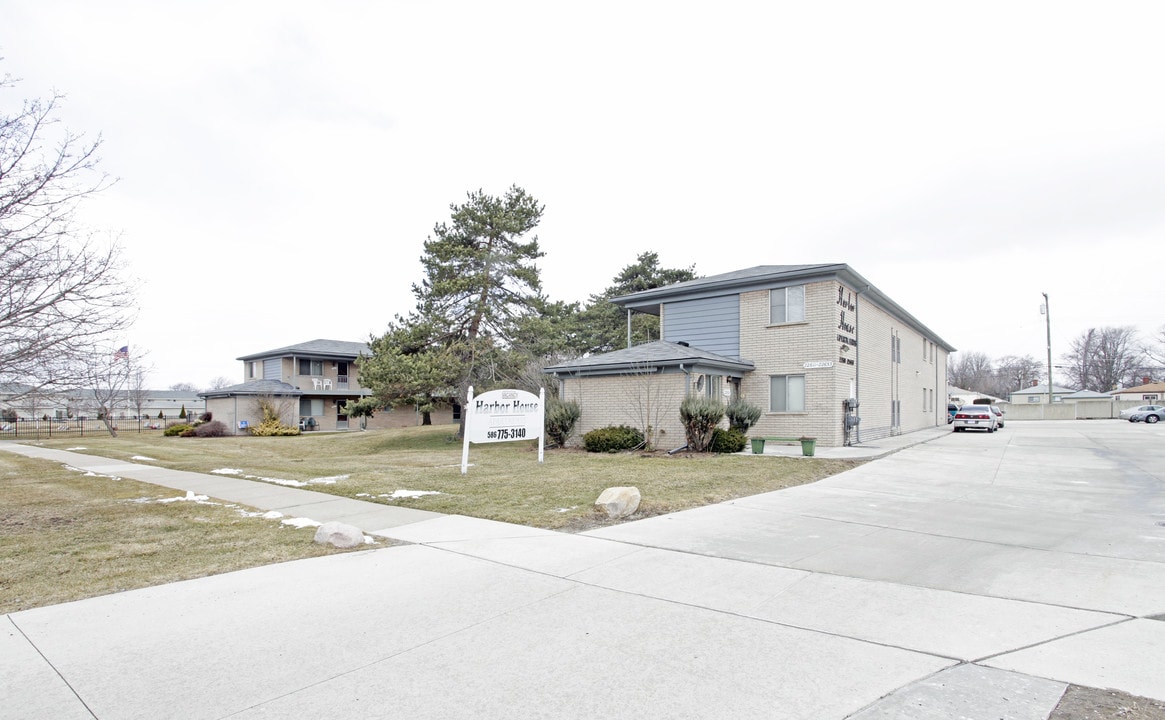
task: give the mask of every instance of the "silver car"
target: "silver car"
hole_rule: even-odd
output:
[[[1149,412],[1155,412],[1159,414],[1163,411],[1165,411],[1165,406],[1159,405],[1144,405],[1124,410],[1120,412],[1119,417],[1122,419],[1131,420],[1133,415]]]
[[[953,431],[958,432],[968,429],[980,429],[992,434],[998,429],[998,417],[988,405],[965,405],[956,411],[953,422]]]
[[[1131,422],[1145,422],[1150,424],[1158,422],[1165,417],[1165,408],[1158,407],[1156,410],[1141,411],[1135,412],[1127,418]]]

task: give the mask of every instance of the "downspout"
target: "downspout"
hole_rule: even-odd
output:
[[[861,326],[859,320],[860,302],[861,290],[855,288],[854,314],[855,338],[857,342],[855,349],[855,399],[859,402],[858,406],[860,409],[860,357],[862,344],[860,341],[860,330]],[[861,444],[860,431],[861,427],[860,423],[854,428],[855,444]],[[869,284],[865,289],[869,291]]]
[[[628,308],[626,318],[627,318],[626,323],[627,347],[629,350],[632,346],[632,323],[631,318],[632,312],[630,308]]]

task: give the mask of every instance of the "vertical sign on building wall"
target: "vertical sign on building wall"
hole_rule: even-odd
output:
[[[856,326],[856,307],[852,291],[839,284],[838,289],[837,305],[839,306],[839,321],[837,327],[837,340],[839,344],[838,364],[853,366],[857,363],[853,356],[857,345]]]
[[[461,474],[467,474],[470,443],[489,443],[538,439],[538,462],[542,464],[544,457],[544,389],[536,396],[526,391],[511,389],[489,391],[475,398],[471,386],[467,396]]]

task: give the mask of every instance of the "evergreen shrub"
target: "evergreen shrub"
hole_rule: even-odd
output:
[[[747,437],[744,432],[736,428],[725,429],[717,428],[713,432],[712,439],[709,448],[710,451],[716,453],[738,453],[744,450],[748,441]]]
[[[709,448],[713,432],[724,416],[725,410],[723,405],[718,399],[701,396],[689,396],[683,400],[680,406],[681,423],[684,428],[688,447],[691,452],[706,452]]]
[[[192,429],[191,425],[184,423],[177,423],[168,426],[164,431],[162,435],[169,437],[180,436],[185,432]]]
[[[644,446],[644,435],[640,430],[625,425],[601,427],[587,433],[583,436],[584,448],[589,452],[606,452],[611,453],[638,448]]]
[[[545,431],[551,442],[560,447],[565,446],[577,423],[581,416],[581,409],[576,401],[563,401],[552,397],[547,403],[545,415]]]
[[[725,415],[729,422],[730,427],[745,433],[758,421],[762,413],[762,409],[737,397],[725,407]]]

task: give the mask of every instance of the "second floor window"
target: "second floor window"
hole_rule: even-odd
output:
[[[299,359],[298,364],[298,375],[323,375],[323,365],[322,361],[305,359]]]
[[[805,318],[805,286],[793,286],[770,290],[770,324],[777,324],[797,322],[803,322]]]

